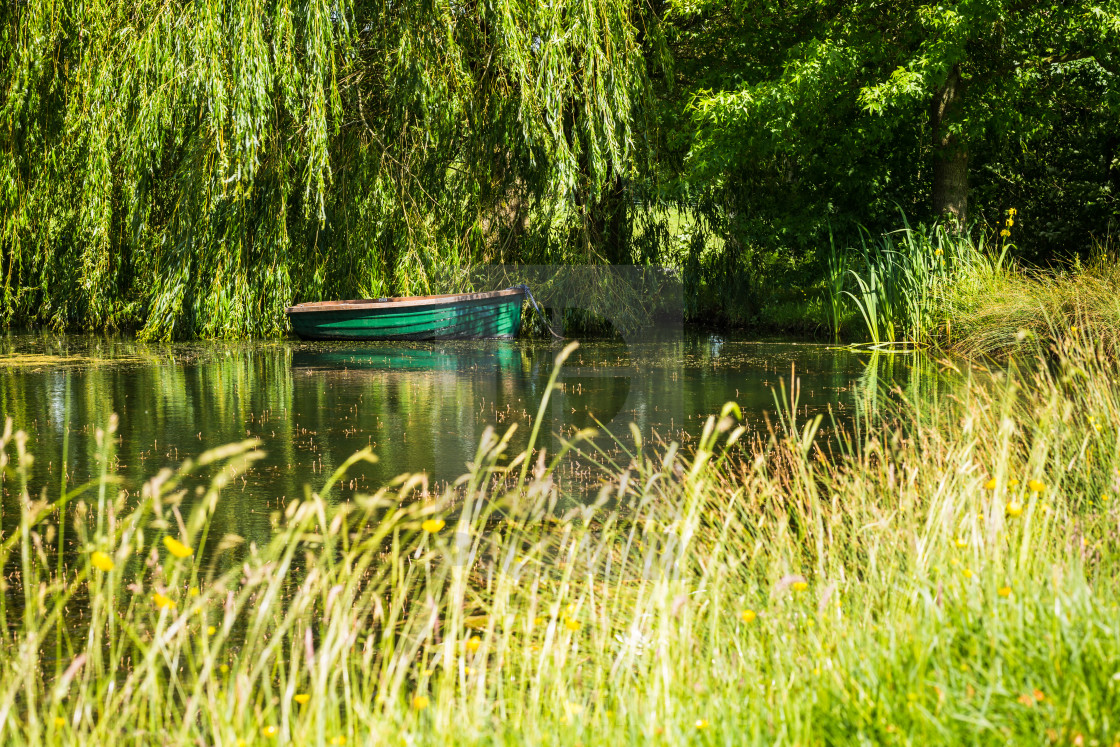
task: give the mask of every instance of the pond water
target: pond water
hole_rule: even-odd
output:
[[[433,491],[464,473],[487,426],[505,429],[517,422],[514,450],[524,447],[560,345],[540,341],[364,344],[281,341],[157,345],[116,338],[11,334],[0,338],[0,415],[29,434],[29,449],[35,456],[31,488],[57,496],[64,461],[69,486],[97,477],[94,434],[115,413],[119,418],[116,467],[126,489],[135,490],[158,470],[225,443],[258,437],[267,455],[225,488],[216,520],[222,530],[249,536],[267,532],[269,512],[310,485],[315,489],[355,451],[371,445],[380,461],[354,468],[334,495],[340,498],[374,490],[402,472],[426,473]],[[892,356],[887,366],[862,353],[820,345],[754,341],[687,332],[634,342],[584,340],[564,368],[541,425],[551,449],[558,445],[555,437],[598,422],[626,441],[633,421],[647,439],[694,441],[707,417],[729,400],[738,401],[750,426],[764,432],[781,391],[795,376],[799,386],[797,414],[802,420],[826,412],[825,424],[849,422],[860,403],[884,381],[912,385],[922,366],[909,356]],[[12,516],[10,481],[5,484],[3,524]]]

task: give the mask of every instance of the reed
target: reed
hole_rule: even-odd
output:
[[[560,454],[506,454],[510,434],[488,431],[467,474],[438,499],[420,500],[421,477],[405,475],[371,495],[338,504],[330,489],[349,465],[376,455],[360,451],[331,478],[275,514],[272,540],[258,546],[206,531],[224,483],[260,455],[257,442],[228,445],[152,477],[139,496],[124,491],[111,472],[115,422],[98,432],[104,476],[59,496],[28,484],[26,439],[8,424],[0,443],[4,495],[0,626],[0,740],[35,744],[158,741],[165,744],[568,743],[886,743],[1035,742],[1112,744],[1120,735],[1120,613],[1116,606],[1120,389],[1091,350],[1073,344],[1060,352],[1060,364],[1010,369],[1000,376],[962,371],[954,396],[904,399],[826,452],[819,425],[796,419],[796,381],[787,386],[790,405],[771,431],[747,432],[732,403],[710,419],[694,452],[640,441],[617,465],[580,438],[564,444],[600,460],[605,480],[595,502],[570,503],[551,479]],[[189,476],[217,469],[208,490],[184,494]],[[75,546],[56,564],[60,515]]]
[[[833,248],[832,255],[846,258],[830,261],[830,271],[853,261],[862,265],[862,270],[848,269],[854,288],[842,291],[855,305],[863,319],[867,335],[873,346],[904,342],[927,346],[941,334],[942,310],[946,294],[961,288],[975,286],[979,277],[999,277],[1005,274],[1006,250],[997,255],[987,250],[983,236],[975,241],[966,235],[953,234],[943,226],[911,228],[903,215],[903,228],[874,239],[865,231],[861,231],[859,248],[838,253]]]

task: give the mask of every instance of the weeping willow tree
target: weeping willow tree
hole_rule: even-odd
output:
[[[327,298],[447,291],[461,286],[470,265],[482,262],[595,260],[596,211],[645,166],[635,127],[648,94],[640,41],[648,31],[640,7],[624,0],[152,0],[12,0],[0,9],[0,259],[3,322],[69,328],[138,327],[146,338],[274,334],[282,330],[284,305]]]

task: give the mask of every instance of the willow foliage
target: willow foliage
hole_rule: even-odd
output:
[[[642,163],[633,130],[647,87],[638,40],[643,18],[624,0],[73,0],[14,0],[0,8],[0,282],[3,322],[91,328],[138,326],[151,338],[278,333],[283,326],[282,307],[296,301],[446,290],[458,287],[469,264],[484,261],[571,259],[587,245],[574,240],[608,185],[629,178]],[[537,243],[512,240],[527,227],[558,240]],[[526,246],[555,246],[525,258]]]

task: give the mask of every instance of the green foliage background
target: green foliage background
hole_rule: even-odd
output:
[[[900,226],[900,211],[916,225],[936,220],[930,185],[939,154],[931,130],[931,103],[954,74],[962,80],[960,102],[945,117],[944,129],[968,151],[969,230],[997,237],[1008,207],[1019,209],[1014,255],[1037,265],[1085,252],[1120,226],[1120,0],[957,0],[941,3],[820,0],[470,0],[12,0],[0,14],[0,321],[74,329],[137,328],[148,338],[276,334],[284,330],[283,306],[302,301],[462,290],[470,267],[486,263],[657,263],[682,270],[692,319],[736,324],[810,322],[821,315],[830,246],[857,243],[859,226],[874,234]]]

